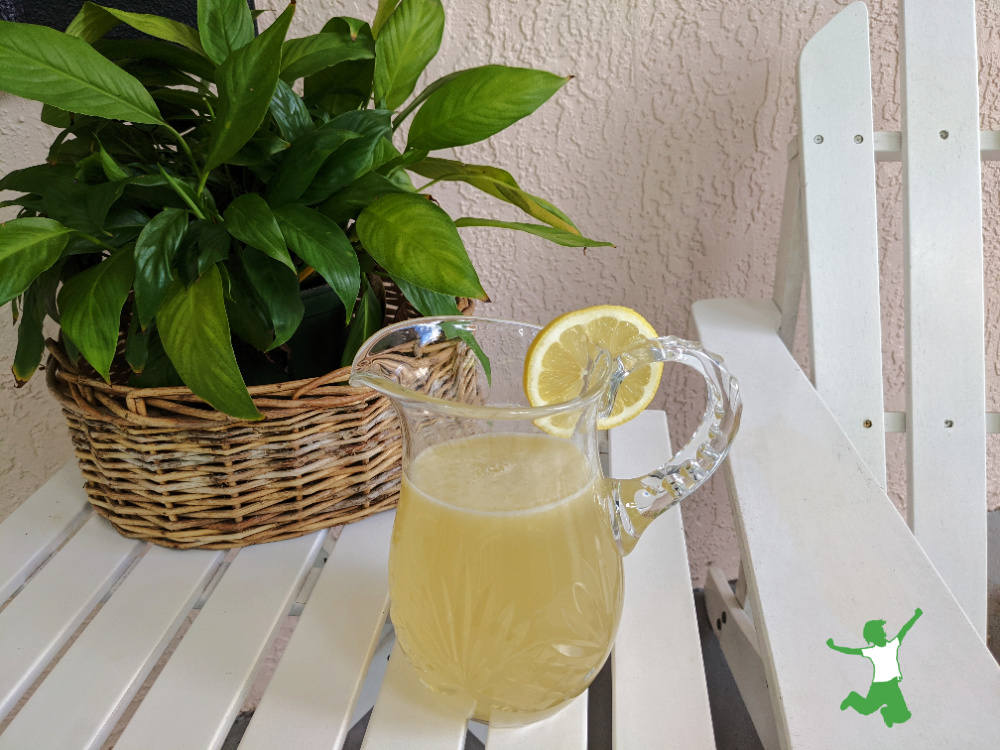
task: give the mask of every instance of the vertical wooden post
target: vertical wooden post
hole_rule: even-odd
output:
[[[800,147],[812,325],[813,383],[882,487],[886,486],[881,350],[881,333],[874,148],[867,7],[860,1],[845,8],[804,47],[799,64]]]
[[[909,521],[916,537],[981,635],[986,636],[986,509],[984,295],[983,281],[978,70],[974,0],[910,0],[900,4],[900,21],[903,112],[903,156],[906,335],[908,406]]]

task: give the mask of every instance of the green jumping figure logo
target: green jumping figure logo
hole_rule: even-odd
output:
[[[869,715],[880,709],[884,721],[887,727],[906,722],[911,716],[898,684],[902,679],[898,661],[898,650],[906,634],[922,614],[922,610],[917,607],[912,618],[903,625],[895,638],[888,640],[885,633],[885,620],[870,620],[864,625],[863,636],[870,646],[863,648],[848,648],[835,645],[832,638],[827,640],[827,645],[832,649],[842,653],[862,656],[872,662],[874,670],[872,683],[866,697],[853,691],[841,702],[840,709],[854,708],[861,715]]]

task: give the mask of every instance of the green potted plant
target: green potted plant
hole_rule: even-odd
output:
[[[198,30],[165,18],[85,4],[65,33],[38,26],[0,22],[0,90],[43,102],[42,120],[60,129],[45,163],[0,178],[0,188],[20,194],[2,205],[19,207],[18,217],[0,226],[0,305],[10,304],[19,323],[14,375],[20,385],[38,369],[46,346],[41,325],[50,316],[61,326],[49,379],[67,412],[77,445],[96,443],[89,420],[112,432],[151,428],[177,445],[177,430],[199,446],[220,430],[247,435],[246,419],[265,429],[288,421],[309,387],[289,387],[349,362],[361,343],[387,321],[387,307],[410,306],[420,314],[458,313],[456,299],[487,299],[457,230],[464,226],[490,226],[532,233],[564,246],[608,245],[585,238],[560,209],[521,188],[506,170],[432,156],[433,152],[485,140],[530,114],[570,80],[544,71],[491,65],[453,72],[415,92],[418,79],[440,46],[445,18],[441,0],[381,0],[372,24],[346,17],[332,18],[317,35],[285,39],[295,8],[294,1],[257,37],[246,0],[198,0]],[[532,221],[517,223],[447,215],[427,190],[440,181],[462,181],[524,211]],[[204,501],[165,516],[143,507],[150,489],[127,513],[140,526],[119,530],[137,535],[147,526],[179,533],[209,523]],[[126,494],[95,461],[83,470],[92,502],[110,518]],[[322,411],[350,390],[329,377],[313,383],[314,410]],[[133,434],[123,440],[150,462],[141,471],[164,473],[163,456]],[[238,498],[236,513],[216,523],[222,536],[245,532],[245,500]],[[118,24],[126,24],[153,38],[139,41],[103,38]],[[292,488],[304,514],[302,481]],[[321,317],[304,325],[308,305]],[[218,465],[208,471],[218,485]]]

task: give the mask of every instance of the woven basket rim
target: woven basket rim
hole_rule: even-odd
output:
[[[213,428],[255,423],[220,412],[186,386],[148,387],[109,383],[82,370],[71,362],[59,334],[60,340],[47,339],[46,385],[63,408],[84,417],[117,424],[167,428]],[[266,421],[287,418],[316,409],[368,405],[377,398],[377,392],[366,386],[350,386],[347,382],[352,368],[345,365],[320,376],[247,387],[250,397]],[[408,319],[420,316],[405,300],[396,313]],[[474,301],[460,298],[457,302],[465,315],[474,311]],[[149,414],[147,407],[155,408],[156,414]]]

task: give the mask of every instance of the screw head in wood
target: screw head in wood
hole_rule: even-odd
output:
[[[822,135],[816,135],[813,140],[814,140],[814,143],[819,144],[821,144],[824,140]]]
[[[864,139],[862,135],[858,134],[854,136],[854,142],[858,144],[859,144],[863,143]]]
[[[940,139],[944,140],[948,139],[950,133],[946,130],[941,130],[939,133]]]

